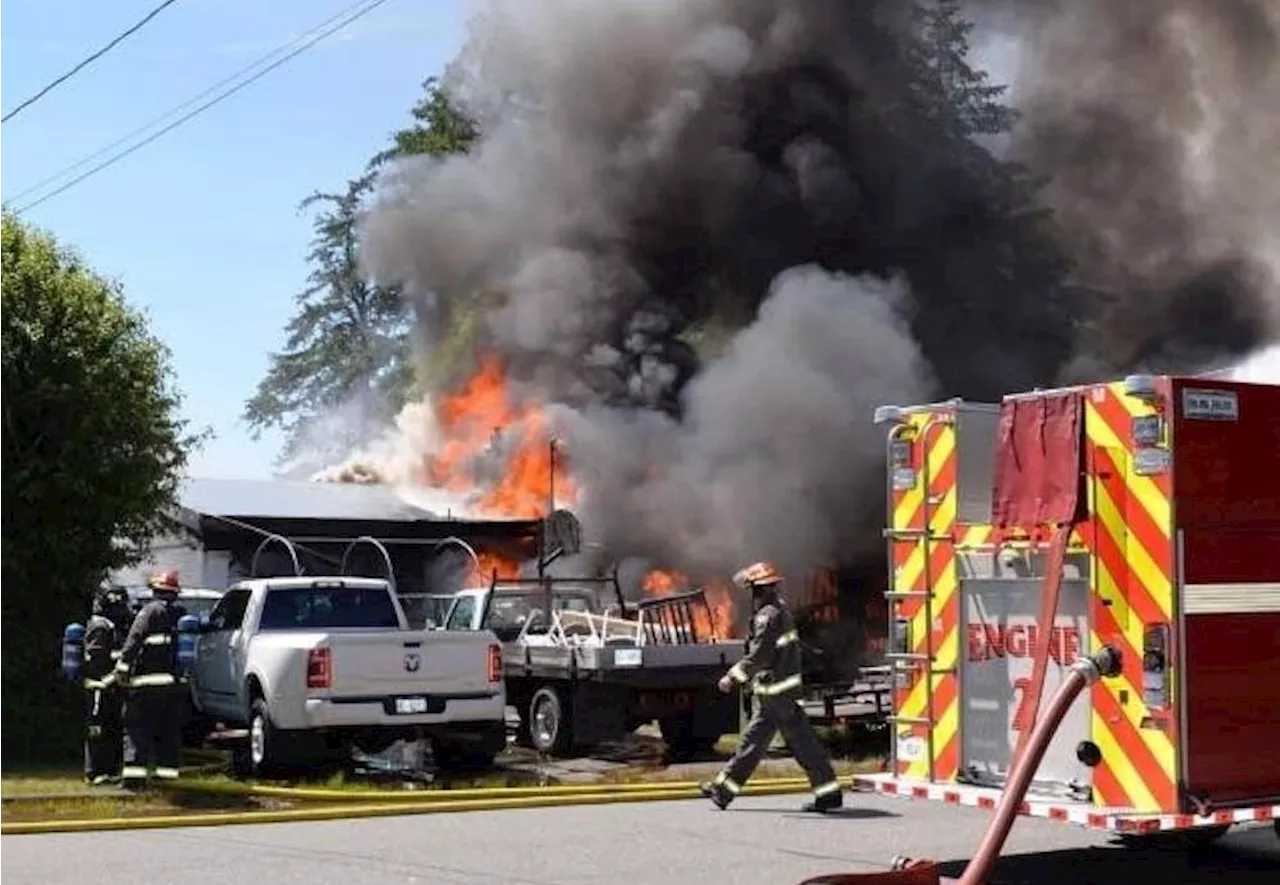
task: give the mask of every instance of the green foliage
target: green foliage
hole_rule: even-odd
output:
[[[1073,346],[1077,318],[1088,313],[1089,293],[1067,282],[1071,266],[1061,246],[1052,215],[1038,200],[1042,183],[1019,164],[1002,160],[990,146],[1013,129],[1018,115],[1002,101],[1005,87],[991,84],[986,72],[971,66],[969,36],[974,26],[964,18],[961,0],[934,0],[913,5],[914,34],[902,49],[908,96],[902,108],[889,113],[889,128],[901,130],[896,148],[919,171],[920,189],[948,207],[947,214],[934,222],[933,240],[939,244],[922,262],[906,261],[913,284],[930,283],[920,289],[946,291],[937,278],[967,280],[984,295],[961,314],[968,327],[916,328],[917,337],[929,344],[930,335],[987,335],[992,328],[1007,332],[1010,353],[1021,350],[1018,362],[1030,368],[1031,377],[1006,379],[1015,386],[1051,383]],[[984,361],[971,354],[968,360],[940,369],[946,389],[978,399],[1007,392],[990,388],[970,370]],[[935,352],[948,353],[950,349],[936,345]]]
[[[287,432],[282,461],[309,456],[342,457],[367,429],[386,420],[400,408],[411,373],[408,316],[396,292],[370,283],[359,270],[357,231],[363,200],[372,188],[373,176],[369,174],[349,182],[342,193],[316,193],[304,201],[301,208],[322,207],[314,218],[308,287],[295,297],[298,310],[286,327],[285,350],[271,355],[269,371],[246,406],[245,419],[257,435],[267,427],[280,426]]]
[[[1016,120],[1016,113],[999,100],[1006,90],[1006,86],[989,84],[987,73],[969,65],[969,36],[975,26],[964,18],[961,0],[937,0],[929,5],[917,5],[913,10],[918,39],[906,48],[907,60],[913,74],[913,84],[925,113],[945,126],[953,136],[997,135],[1009,132]]]
[[[86,618],[91,594],[107,571],[137,561],[163,520],[162,512],[173,502],[189,451],[200,441],[179,417],[180,397],[173,386],[167,350],[149,333],[144,317],[126,305],[118,286],[91,272],[76,255],[60,247],[53,238],[5,214],[2,234],[3,422],[3,583],[3,755],[6,762],[68,751],[78,732],[77,704],[53,700],[81,694],[59,685],[57,648],[63,624]]]
[[[392,147],[376,155],[370,162],[371,168],[375,168],[394,158],[411,155],[444,156],[467,153],[479,135],[478,127],[450,100],[437,78],[433,77],[423,82],[424,95],[409,112],[415,121],[412,126],[396,131],[392,136]]]
[[[358,225],[380,168],[398,157],[421,154],[437,156],[466,152],[477,136],[476,127],[455,107],[433,77],[424,83],[424,95],[410,112],[415,123],[392,134],[391,147],[372,158],[364,175],[349,182],[341,193],[316,193],[301,204],[303,210],[318,208],[308,260],[312,267],[307,288],[296,297],[297,313],[286,327],[285,348],[271,356],[269,370],[245,408],[244,418],[256,436],[271,426],[284,429],[286,439],[281,462],[316,459],[310,466],[344,456],[372,430],[394,416],[414,390],[415,372],[411,309],[399,291],[368,281],[359,266]]]

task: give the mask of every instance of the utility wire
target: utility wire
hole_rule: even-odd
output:
[[[389,0],[361,0],[307,32],[315,35],[298,43],[298,38],[278,48],[257,61],[128,135],[20,193],[18,198],[64,176],[178,111],[263,63],[267,59],[295,44],[299,44],[285,55],[258,71],[250,77],[225,90],[146,138],[117,153],[50,192],[14,210],[15,214],[21,214],[64,192],[144,147],[250,85],[321,41],[385,4]]]
[[[71,69],[48,84],[38,92],[21,103],[1,118],[0,122],[6,122],[27,107],[35,103],[45,95],[87,66],[101,57],[121,42],[139,30],[162,11],[178,0],[165,0],[161,4],[153,9],[141,19],[101,48],[81,61]]]
[[[313,34],[348,14],[369,0],[359,1],[343,9],[289,41],[273,49],[246,66],[217,82],[196,95],[173,107],[139,127],[127,133],[118,139],[15,194],[7,202],[19,201],[30,194],[39,191],[101,157],[190,107],[230,83],[268,62],[276,56],[300,43]]]

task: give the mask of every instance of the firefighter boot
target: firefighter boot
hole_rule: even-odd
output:
[[[734,796],[724,785],[721,780],[699,783],[699,789],[702,795],[710,800],[721,810],[725,810],[733,800]]]
[[[826,813],[843,807],[842,792],[838,789],[817,794],[813,799],[802,806],[802,812],[813,813]]]

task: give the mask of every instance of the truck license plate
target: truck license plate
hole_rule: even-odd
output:
[[[395,710],[397,714],[420,714],[427,712],[427,699],[423,697],[403,697],[395,699]]]

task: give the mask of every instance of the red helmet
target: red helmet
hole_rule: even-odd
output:
[[[777,584],[783,581],[783,576],[779,569],[771,562],[761,561],[752,564],[738,571],[733,578],[734,585],[743,590],[747,590]]]
[[[179,572],[175,570],[170,570],[153,573],[148,580],[148,588],[154,591],[179,593],[181,589]]]

